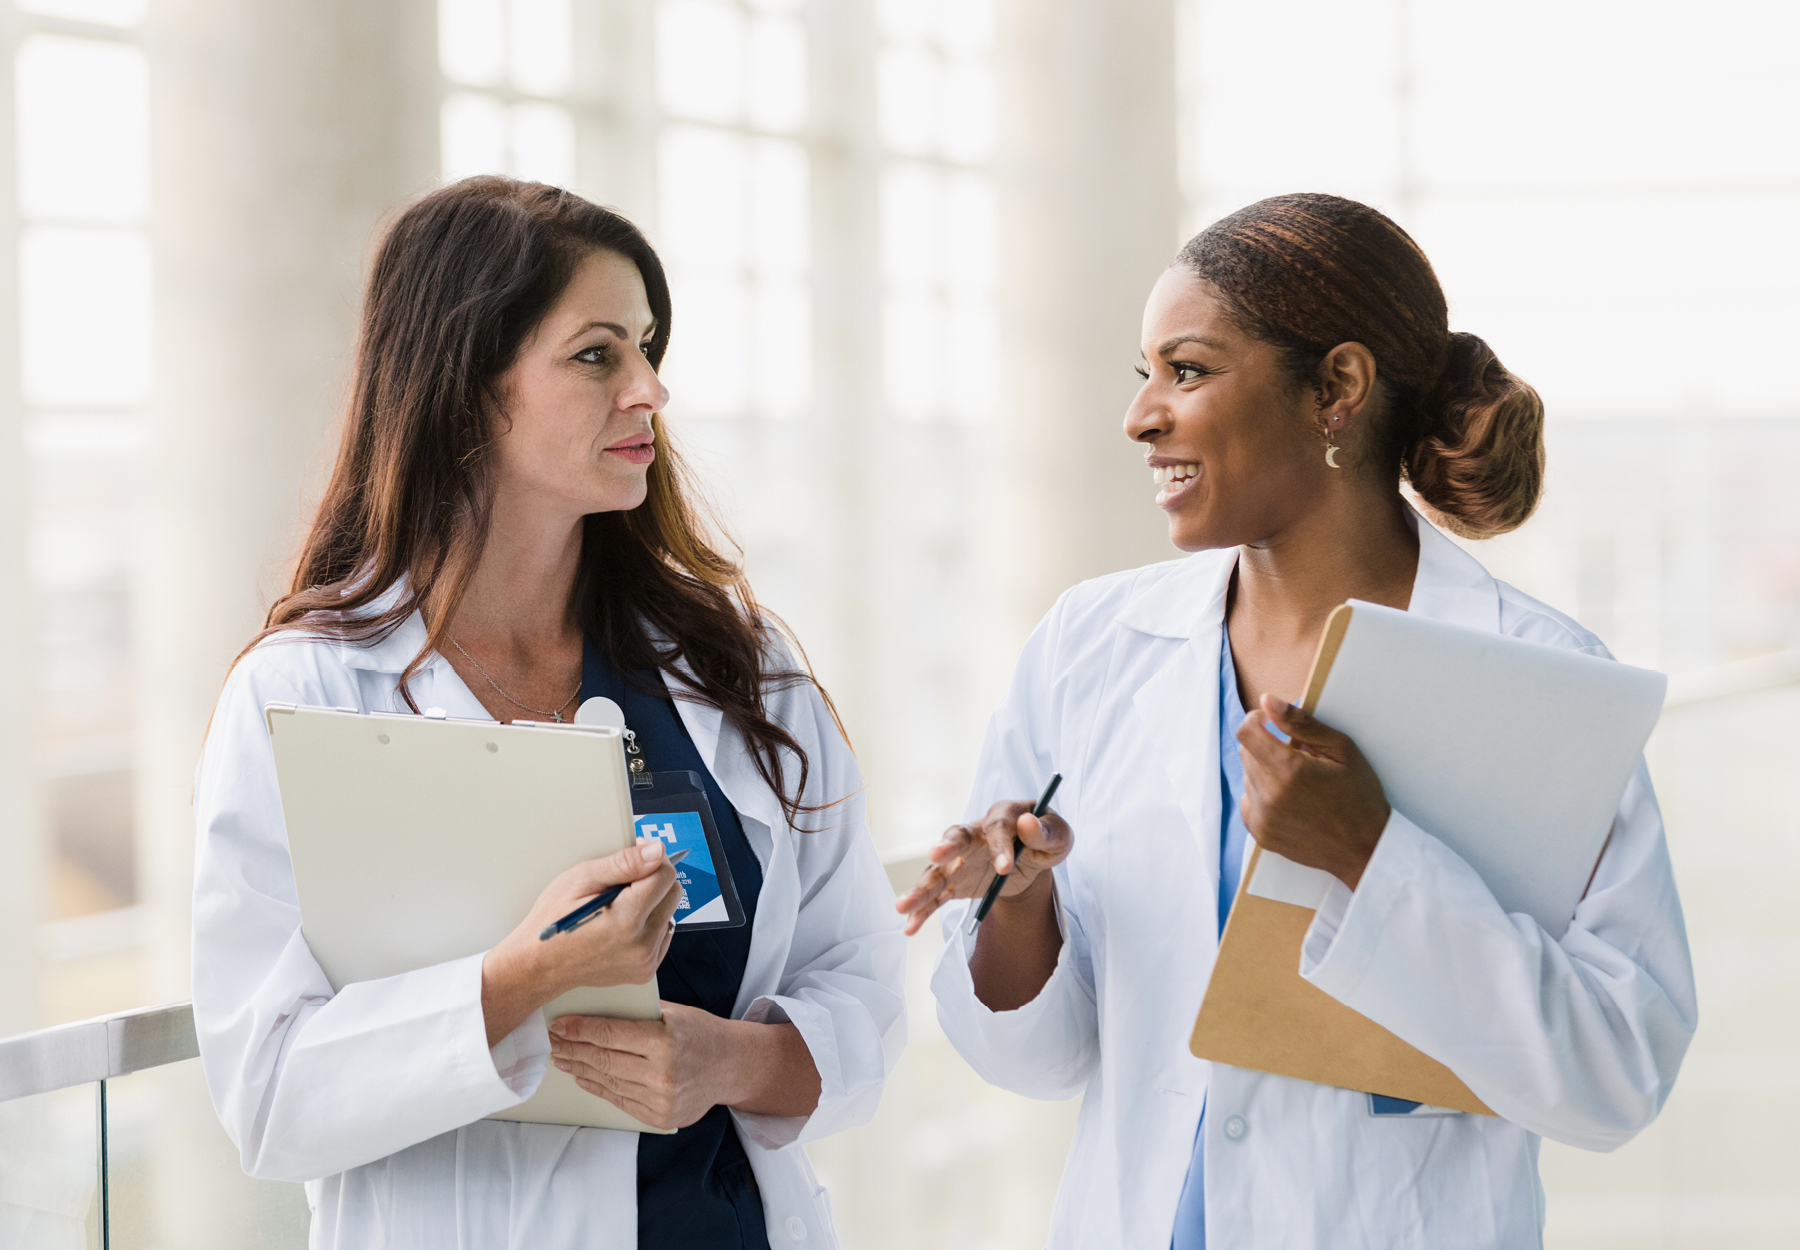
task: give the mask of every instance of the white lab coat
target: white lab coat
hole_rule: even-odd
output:
[[[426,639],[417,613],[386,640],[366,648],[312,639],[267,641],[238,664],[221,695],[196,781],[198,841],[194,914],[194,1007],[202,1059],[216,1109],[250,1176],[307,1182],[314,1249],[629,1250],[636,1245],[636,1133],[484,1120],[532,1095],[544,1072],[550,1041],[537,1014],[489,1051],[480,999],[480,955],[333,992],[303,939],[264,707],[270,701],[399,712],[398,676]],[[734,1017],[796,1025],[818,1068],[823,1093],[812,1115],[793,1119],[733,1113],[761,1192],[772,1246],[833,1247],[837,1243],[826,1196],[800,1145],[869,1120],[904,1043],[903,944],[890,887],[866,831],[859,770],[815,690],[801,686],[769,693],[770,714],[796,735],[812,762],[807,800],[850,799],[804,821],[817,831],[796,831],[718,710],[678,699],[681,719],[741,820],[765,874]],[[443,658],[434,656],[411,684],[420,707],[441,707],[452,717],[487,718],[486,712]]]
[[[1085,1097],[1053,1213],[1050,1247],[1166,1250],[1204,1104],[1206,1239],[1215,1250],[1540,1247],[1545,1205],[1536,1165],[1541,1135],[1595,1151],[1616,1148],[1653,1121],[1668,1095],[1697,1021],[1692,970],[1659,812],[1642,765],[1624,793],[1600,868],[1565,937],[1556,942],[1528,916],[1504,913],[1472,868],[1429,833],[1394,813],[1355,893],[1337,884],[1307,934],[1301,971],[1311,983],[1449,1066],[1498,1116],[1374,1117],[1361,1093],[1194,1059],[1187,1041],[1216,956],[1220,821],[1218,676],[1225,597],[1237,553],[1225,549],[1088,582],[1064,594],[1026,645],[1010,691],[990,724],[968,812],[1037,793],[1053,770],[1067,775],[1056,805],[1075,830],[1075,851],[1054,875],[1065,939],[1053,976],[1034,1000],[1015,1011],[992,1013],[974,996],[961,927],[968,904],[945,908],[946,945],[932,982],[946,1034],[988,1082],[1037,1098]],[[1607,653],[1581,626],[1493,578],[1472,558],[1416,515],[1421,551],[1410,611],[1592,655]]]

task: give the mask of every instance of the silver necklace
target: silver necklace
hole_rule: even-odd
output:
[[[477,661],[452,636],[451,643],[476,669],[500,696],[518,707],[541,717],[553,717],[556,723],[565,723],[560,710],[565,707],[578,696],[581,686],[580,682],[567,698],[553,710],[537,709],[523,703],[507,693]]]

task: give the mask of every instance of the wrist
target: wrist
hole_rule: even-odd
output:
[[[713,1084],[709,1099],[712,1104],[733,1107],[754,1101],[758,1090],[758,1082],[765,1067],[759,1044],[768,1026],[706,1014],[704,1027],[710,1035],[707,1047],[713,1060],[707,1065]]]
[[[562,986],[545,954],[526,948],[516,940],[509,939],[492,948],[484,958],[482,967],[483,1001],[508,1004],[527,1012],[538,1009],[570,987]]]
[[[1025,889],[1015,894],[1002,894],[997,897],[991,912],[1004,912],[1015,917],[1033,916],[1054,911],[1054,882],[1052,870],[1047,868],[1039,871]]]
[[[1360,883],[1360,879],[1371,861],[1391,815],[1391,808],[1383,804],[1381,811],[1364,824],[1362,834],[1353,845],[1346,847],[1339,866],[1332,872],[1353,892]]]

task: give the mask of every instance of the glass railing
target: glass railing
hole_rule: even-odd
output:
[[[308,1210],[301,1186],[248,1179],[214,1115],[200,1071],[191,1007],[185,1003],[106,1016],[0,1040],[0,1246],[10,1250],[298,1250],[307,1243]]]

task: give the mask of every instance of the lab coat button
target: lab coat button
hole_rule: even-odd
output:
[[[1223,1130],[1225,1137],[1231,1141],[1241,1141],[1247,1134],[1249,1126],[1246,1119],[1240,1115],[1232,1115],[1225,1122]]]
[[[808,1230],[804,1221],[796,1216],[790,1216],[786,1222],[786,1230],[791,1238],[796,1241],[804,1241],[808,1235]]]

